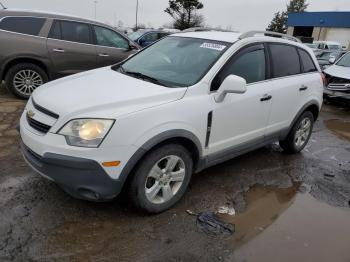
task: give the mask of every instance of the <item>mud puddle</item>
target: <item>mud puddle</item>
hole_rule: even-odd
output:
[[[242,213],[236,214],[235,216],[225,215],[219,215],[224,220],[235,225],[236,231],[234,235],[234,244],[236,248],[249,241],[261,233],[275,221],[292,203],[301,185],[300,183],[295,183],[292,187],[288,188],[265,187],[261,186],[255,186],[245,194],[245,199],[247,203],[247,209]]]
[[[349,141],[350,141],[350,121],[345,121],[337,119],[331,119],[329,120],[325,120],[324,122],[326,127],[341,139],[345,139]]]
[[[350,208],[336,208],[317,200],[307,193],[298,193],[300,184],[295,184],[293,187],[285,189],[260,187],[254,187],[246,194],[247,208],[245,212],[234,216],[229,216],[225,215],[223,218],[235,224],[236,230],[233,244],[235,251],[231,258],[235,261],[343,261],[350,261],[350,254],[348,250],[348,243],[350,243]]]

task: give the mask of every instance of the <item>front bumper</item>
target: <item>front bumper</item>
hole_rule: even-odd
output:
[[[337,100],[350,101],[350,92],[348,91],[338,91],[330,90],[326,88],[324,90],[324,97],[331,99]]]
[[[123,184],[121,181],[112,179],[104,170],[99,163],[93,160],[68,156],[50,153],[45,153],[42,157],[31,150],[21,141],[21,150],[25,160],[35,171],[58,184],[62,188],[69,194],[76,198],[78,198],[93,201],[107,201],[116,197],[121,191]]]

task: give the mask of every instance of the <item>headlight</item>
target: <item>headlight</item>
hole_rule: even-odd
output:
[[[98,147],[101,143],[111,128],[115,120],[97,119],[75,119],[67,123],[58,133],[59,134],[64,135],[68,144],[73,146],[88,147]]]

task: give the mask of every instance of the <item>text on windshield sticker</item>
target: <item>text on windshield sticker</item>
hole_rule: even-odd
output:
[[[211,49],[221,51],[225,49],[227,47],[224,45],[212,43],[204,43],[199,47],[204,48]]]

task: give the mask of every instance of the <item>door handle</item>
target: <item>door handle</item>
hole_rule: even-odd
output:
[[[62,53],[66,52],[65,51],[64,49],[59,48],[57,49],[53,49],[53,52]]]
[[[109,55],[104,53],[99,54],[100,57],[109,57]]]
[[[304,85],[302,85],[299,89],[299,91],[304,91],[308,89],[308,87]]]
[[[267,94],[263,96],[260,100],[261,101],[267,101],[273,98],[272,97],[272,96]]]

